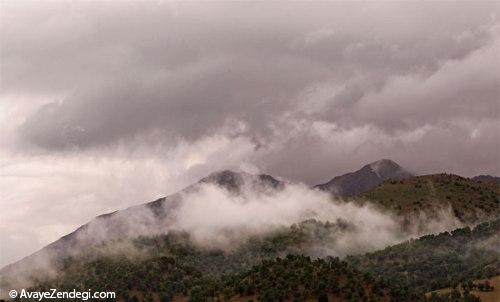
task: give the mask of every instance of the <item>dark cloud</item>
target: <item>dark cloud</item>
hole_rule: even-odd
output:
[[[283,112],[302,85],[317,80],[328,71],[320,65],[292,57],[258,58],[227,58],[201,60],[179,70],[167,71],[161,74],[144,76],[138,75],[139,79],[125,80],[96,88],[86,90],[65,100],[45,105],[28,118],[22,129],[22,133],[30,140],[43,147],[58,149],[73,146],[85,147],[97,144],[104,144],[155,128],[160,128],[168,133],[192,140],[211,134],[220,129],[229,120],[241,120],[249,123],[254,131],[260,133],[265,132],[267,123]]]
[[[32,3],[4,2],[2,24],[2,89],[5,94],[57,94],[62,98],[44,105],[26,117],[18,132],[25,141],[50,150],[82,149],[109,145],[152,132],[161,133],[158,140],[173,143],[183,140],[194,141],[220,132],[233,122],[245,125],[236,135],[245,135],[262,145],[273,143],[289,125],[299,121],[326,122],[335,125],[335,135],[366,127],[397,137],[398,131],[411,132],[426,125],[441,128],[449,119],[475,123],[488,119],[498,119],[498,71],[490,65],[497,59],[498,39],[497,4],[489,2],[454,5],[443,3],[299,3],[292,4],[236,3],[180,3],[160,2],[52,2],[43,6]],[[302,134],[290,141],[299,141]]]

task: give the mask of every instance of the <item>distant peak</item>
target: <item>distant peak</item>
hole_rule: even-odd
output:
[[[384,180],[388,179],[393,178],[397,179],[411,176],[411,174],[400,166],[400,165],[393,161],[389,159],[383,159],[376,161],[369,164],[364,167],[369,167],[377,176]]]
[[[200,180],[201,183],[213,183],[231,190],[237,190],[244,182],[243,176],[244,172],[237,172],[230,170],[223,170],[219,171],[212,173],[206,177]]]
[[[473,177],[472,180],[491,184],[500,185],[500,177],[496,176],[488,175],[480,175]]]
[[[238,172],[225,169],[227,170],[222,170],[214,172],[208,175],[206,178],[218,178],[233,177],[237,177],[244,173],[245,172]]]
[[[329,182],[315,186],[322,190],[326,190],[332,192],[336,195],[345,197],[355,195],[369,190],[383,182],[390,179],[403,179],[412,176],[409,172],[404,169],[395,162],[389,159],[383,159],[367,164],[357,171],[334,177]]]
[[[369,164],[367,165],[374,167],[392,166],[396,167],[400,167],[397,163],[390,159],[383,159],[376,161]]]
[[[262,188],[271,188],[275,189],[283,186],[282,182],[269,175],[263,174],[256,175],[245,172],[237,172],[230,170],[223,170],[212,173],[206,177],[200,180],[200,183],[211,183],[225,188],[231,191],[235,192],[239,192],[242,186],[246,184],[250,184],[255,188],[261,187]]]

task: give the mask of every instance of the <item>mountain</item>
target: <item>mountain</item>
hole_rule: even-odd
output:
[[[393,212],[398,216],[407,218],[418,217],[423,210],[433,214],[435,209],[451,205],[454,215],[462,221],[471,222],[481,221],[498,213],[498,202],[499,188],[487,183],[473,181],[457,176],[435,176],[409,177],[409,173],[390,160],[382,160],[367,165],[358,171],[334,178],[330,183],[318,187],[325,189],[340,191],[345,193],[353,188],[367,192],[350,197],[351,202],[369,202]],[[177,193],[143,204],[99,216],[93,220],[35,253],[1,269],[0,276],[18,274],[37,269],[42,273],[48,270],[49,264],[60,258],[78,254],[82,247],[94,246],[119,238],[132,238],[144,235],[162,234],[168,231],[173,222],[173,213],[184,204],[186,195],[197,192],[203,184],[212,184],[220,187],[233,194],[239,194],[245,187],[263,193],[284,189],[285,183],[269,175],[253,175],[248,173],[225,170],[213,173]],[[340,189],[340,184],[346,185],[346,189]],[[384,183],[382,179],[390,179]]]
[[[338,176],[326,183],[315,186],[318,189],[331,192],[333,195],[341,197],[350,197],[367,191],[377,186],[383,182],[390,179],[397,180],[404,179],[412,176],[410,173],[393,161],[388,159],[383,159],[364,166],[360,169],[354,172]]]
[[[153,201],[99,216],[72,232],[31,255],[26,257],[15,263],[6,266],[0,270],[0,281],[8,275],[11,282],[17,280],[20,284],[24,282],[23,278],[11,278],[12,276],[28,274],[43,277],[53,270],[53,264],[62,259],[80,254],[82,249],[107,243],[122,238],[132,238],[162,234],[169,230],[175,218],[175,211],[181,207],[186,201],[186,196],[198,192],[204,184],[213,184],[233,194],[237,194],[245,187],[261,192],[268,192],[284,188],[284,183],[268,175],[253,175],[248,173],[225,170],[213,173],[197,182],[174,194]]]
[[[352,201],[360,203],[368,203],[389,210],[399,217],[409,220],[414,220],[422,215],[432,217],[443,211],[451,211],[449,216],[457,218],[461,223],[476,223],[497,217],[500,213],[500,187],[487,182],[480,182],[452,174],[435,174],[431,175],[416,176],[399,180],[389,180],[358,196]]]
[[[472,178],[472,180],[481,182],[494,184],[498,186],[499,184],[500,186],[500,177],[496,176],[486,175],[480,175]]]
[[[23,288],[28,275],[38,288],[49,287],[74,289],[77,285],[85,287],[106,284],[120,289],[128,295],[134,291],[151,292],[158,294],[170,293],[169,299],[176,295],[184,297],[205,289],[214,295],[224,295],[224,288],[232,288],[232,295],[241,288],[230,281],[257,280],[253,266],[259,271],[272,267],[281,270],[281,265],[270,264],[262,266],[262,261],[293,254],[324,257],[333,250],[331,244],[342,244],[342,238],[352,239],[360,229],[348,221],[315,222],[308,221],[275,232],[250,239],[230,252],[217,247],[210,249],[195,245],[188,234],[172,229],[176,216],[176,212],[192,200],[187,197],[204,189],[207,184],[219,187],[232,195],[245,194],[246,189],[264,194],[271,194],[284,188],[287,184],[269,175],[256,175],[226,170],[211,174],[177,193],[143,204],[100,216],[30,256],[0,270],[0,288]],[[442,174],[413,177],[398,165],[390,160],[382,160],[370,164],[355,172],[337,177],[328,183],[316,187],[337,194],[346,194],[344,201],[362,204],[367,203],[391,212],[402,220],[418,220],[425,223],[425,217],[433,215],[443,209],[451,209],[451,216],[463,223],[475,224],[498,215],[500,188],[490,183],[477,181],[450,174]],[[387,288],[376,299],[384,301],[391,297],[399,301],[396,297],[413,294]],[[373,296],[372,282],[360,283],[357,277],[350,282],[371,290],[356,292],[363,296]],[[306,271],[315,270],[317,263],[300,260]],[[334,298],[333,288],[321,292],[311,287],[315,295],[324,294]],[[334,299],[345,301],[352,292],[351,285],[347,291]],[[254,284],[253,291],[262,294],[268,290],[260,284]],[[54,275],[53,272],[65,272],[62,276]],[[345,278],[344,271],[335,272]],[[286,295],[295,295],[294,291],[288,291]],[[333,277],[328,271],[325,276]],[[237,274],[247,274],[248,278]],[[225,275],[228,279],[218,279]],[[122,296],[126,301],[130,296]],[[300,278],[308,279],[306,274]]]

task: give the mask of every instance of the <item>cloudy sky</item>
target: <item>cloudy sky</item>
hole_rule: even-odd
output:
[[[311,184],[319,183],[380,158],[391,158],[415,173],[451,172],[466,176],[481,174],[500,174],[500,2],[267,2],[198,2],[180,3],[160,1],[2,1],[0,9],[0,266],[17,260],[51,242],[100,214],[157,198],[180,189],[213,171],[227,168],[266,173]]]

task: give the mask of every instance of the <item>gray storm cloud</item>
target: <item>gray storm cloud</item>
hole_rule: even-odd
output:
[[[123,208],[171,193],[216,170],[237,168],[252,172],[260,171],[309,184],[317,184],[381,158],[390,158],[416,173],[450,172],[468,176],[480,174],[500,174],[499,5],[495,2],[294,2],[243,2],[236,3],[148,1],[0,1],[0,12],[0,242],[3,255],[0,265],[14,260],[22,253],[32,252],[103,212]]]
[[[455,5],[443,3],[272,3],[209,3],[187,4],[161,1],[120,3],[54,2],[47,6],[26,3],[4,2],[2,24],[2,90],[7,105],[10,96],[21,94],[58,95],[54,101],[38,105],[23,117],[17,130],[22,141],[53,151],[84,149],[107,146],[156,132],[156,141],[177,144],[181,138],[192,142],[219,133],[236,122],[245,125],[244,129],[231,135],[242,135],[254,140],[256,149],[264,147],[272,153],[281,152],[287,144],[304,146],[297,154],[316,153],[319,163],[345,170],[360,161],[368,162],[380,156],[408,159],[402,150],[419,148],[430,145],[427,134],[411,144],[401,139],[425,126],[429,135],[446,135],[441,139],[457,138],[470,145],[469,133],[463,131],[463,124],[497,124],[499,91],[498,62],[498,5],[490,2]],[[320,154],[333,146],[315,138],[315,134],[302,132],[277,145],[283,133],[299,124],[306,128],[318,122],[331,124],[331,136],[360,132],[367,128],[391,137],[398,146],[376,147],[381,144],[377,137],[360,138],[347,152],[359,157],[344,167],[332,157]],[[490,166],[496,158],[478,159],[477,155],[461,151],[455,157],[470,157],[472,162],[453,172],[468,174],[484,172],[498,173],[498,165]],[[268,153],[255,159],[264,167],[272,167],[272,172],[292,177],[299,176],[286,172],[289,164],[281,165],[269,159]],[[311,165],[300,178],[310,183],[331,176]],[[475,127],[477,139],[473,142],[478,150],[489,147],[480,127]],[[435,156],[454,151],[450,146],[440,146]],[[455,169],[452,156],[439,169]],[[304,141],[313,141],[319,148],[308,148]],[[421,160],[415,167],[431,165]]]

